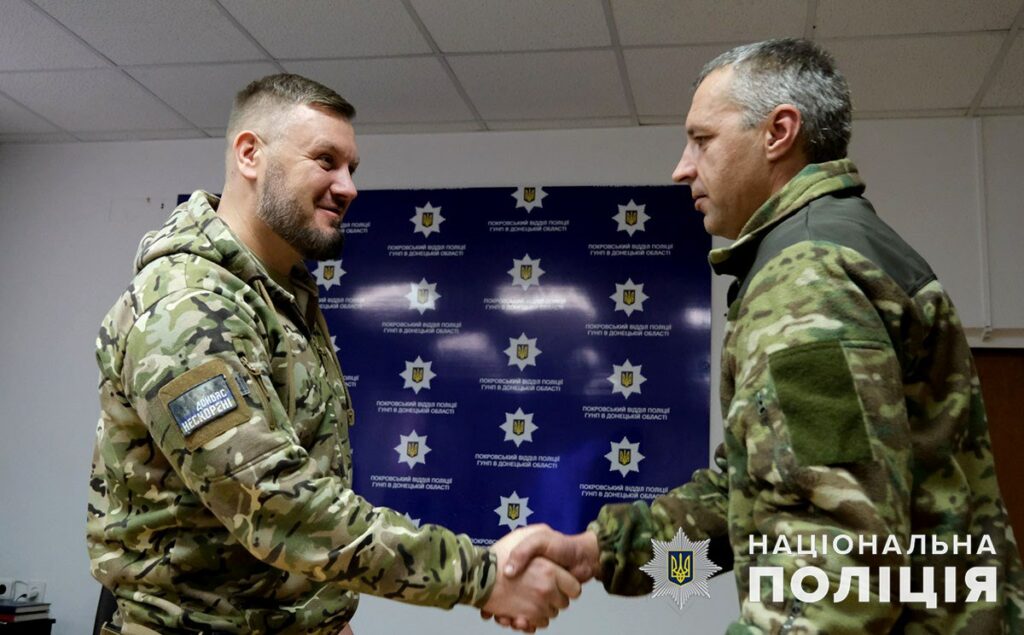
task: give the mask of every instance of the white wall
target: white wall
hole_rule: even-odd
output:
[[[87,633],[91,627],[99,587],[89,576],[83,535],[87,484],[97,406],[93,342],[100,319],[128,281],[137,240],[145,230],[158,226],[173,206],[177,194],[195,188],[220,189],[222,145],[218,139],[149,142],[0,146],[0,352],[0,404],[4,405],[0,447],[0,576],[46,580],[59,635]],[[857,122],[852,153],[868,181],[868,193],[883,216],[926,256],[948,286],[967,323],[979,336],[986,325],[996,328],[989,344],[1024,346],[1024,287],[1017,278],[1024,269],[1024,117],[987,119],[978,124],[966,119]],[[681,128],[654,127],[627,129],[368,137],[359,139],[363,161],[357,180],[362,189],[540,184],[665,184],[682,148]],[[720,632],[736,614],[735,591],[729,575],[713,582],[711,602],[692,602],[682,617],[663,600],[608,598],[597,585],[588,585],[578,608],[570,609],[551,626],[549,633],[627,632],[640,621],[653,632]],[[366,597],[353,625],[359,635],[415,630],[422,633],[498,633],[465,607],[449,613],[400,605]],[[713,316],[722,316],[725,281],[715,281]],[[712,444],[721,438],[720,421],[713,406]],[[715,319],[713,340],[717,343],[722,323]]]

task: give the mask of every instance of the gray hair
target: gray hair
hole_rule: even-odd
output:
[[[694,86],[698,86],[714,70],[730,65],[734,72],[730,88],[731,97],[744,111],[744,123],[751,128],[763,121],[775,107],[781,104],[792,104],[799,109],[802,119],[800,134],[809,163],[819,163],[846,157],[851,131],[852,111],[849,88],[845,79],[839,72],[831,55],[810,41],[801,39],[774,39],[737,47],[713,59],[704,66]]]
[[[229,143],[233,136],[245,125],[249,125],[255,120],[288,107],[298,105],[317,106],[328,110],[348,121],[352,120],[356,114],[354,106],[329,87],[300,75],[282,73],[264,77],[250,83],[236,95],[228,123],[227,136]],[[263,133],[270,134],[276,131],[270,130]]]

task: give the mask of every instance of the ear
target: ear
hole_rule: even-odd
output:
[[[232,145],[232,157],[237,171],[245,178],[249,180],[256,180],[260,170],[260,165],[263,159],[264,151],[264,144],[257,134],[248,130],[244,130],[236,135]]]
[[[798,142],[798,138],[802,122],[801,112],[792,104],[781,104],[776,106],[766,119],[767,123],[765,131],[765,146],[766,158],[771,161],[776,161],[790,155],[793,152],[803,152]]]

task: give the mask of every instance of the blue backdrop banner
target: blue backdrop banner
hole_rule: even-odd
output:
[[[345,222],[347,241],[343,259],[310,264],[320,286],[322,308],[353,395],[357,423],[352,430],[356,491],[372,502],[406,512],[414,521],[441,523],[486,545],[518,526],[543,521],[562,531],[579,531],[609,502],[650,499],[687,480],[694,469],[707,465],[709,422],[710,272],[705,258],[711,243],[684,187],[526,187],[362,191]]]

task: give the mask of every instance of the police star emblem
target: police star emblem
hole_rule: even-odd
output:
[[[424,237],[428,237],[433,233],[440,233],[440,224],[446,220],[441,214],[441,207],[433,207],[428,201],[424,207],[415,207],[416,213],[410,220],[414,225],[414,233],[422,233]]]
[[[643,304],[649,297],[643,291],[644,283],[634,283],[630,277],[624,284],[615,284],[616,290],[609,298],[615,302],[615,311],[623,311],[628,317],[635,311],[643,312]]]
[[[612,385],[612,394],[621,394],[627,399],[633,394],[642,394],[641,385],[648,380],[641,373],[642,365],[633,365],[628,358],[621,365],[613,364],[613,374],[606,378]]]
[[[325,291],[329,290],[334,286],[340,285],[340,278],[347,273],[341,266],[342,260],[339,259],[335,260],[330,260],[320,261],[313,273],[319,285],[323,287]]]
[[[534,512],[528,506],[529,497],[520,497],[515,490],[509,497],[500,496],[500,505],[493,510],[499,517],[499,526],[506,526],[510,531],[520,526],[524,526],[528,524],[528,517]]]
[[[405,369],[400,375],[404,381],[403,388],[412,388],[417,395],[421,389],[431,389],[431,380],[437,375],[431,370],[432,362],[423,360],[419,355],[415,360],[405,362]]]
[[[639,450],[639,442],[635,443],[630,442],[628,438],[624,436],[620,442],[610,442],[611,450],[604,456],[610,463],[609,471],[619,471],[624,478],[629,472],[639,472],[639,463],[646,457]]]
[[[699,596],[710,599],[708,580],[722,569],[708,558],[709,540],[690,541],[680,527],[672,541],[652,540],[653,558],[640,568],[653,579],[654,585],[651,597],[668,597],[682,610],[685,603],[693,596]]]
[[[427,435],[421,436],[414,430],[408,435],[400,435],[400,443],[393,448],[399,456],[398,463],[405,463],[411,468],[418,464],[426,464],[426,454],[430,452],[431,448],[427,445]]]
[[[547,196],[542,187],[536,186],[519,186],[511,196],[516,199],[516,208],[523,208],[528,213],[535,208],[543,208],[542,202],[543,198]]]
[[[513,267],[506,272],[512,277],[512,285],[521,287],[524,291],[528,289],[532,286],[540,286],[540,277],[546,272],[540,267],[541,259],[532,259],[528,253],[522,259],[513,259]]]
[[[651,218],[645,211],[645,205],[636,203],[631,199],[626,205],[618,205],[618,212],[613,218],[618,224],[617,231],[626,231],[631,238],[636,231],[645,231],[645,222]]]
[[[509,346],[504,351],[508,358],[508,366],[516,365],[520,371],[524,370],[526,366],[537,366],[536,357],[543,352],[537,347],[537,338],[529,338],[528,338],[524,331],[518,338],[509,338]]]
[[[537,425],[533,423],[533,413],[524,413],[521,407],[513,413],[505,413],[505,421],[499,428],[505,432],[504,441],[510,441],[514,442],[517,448],[524,442],[533,442],[532,433],[538,429]]]
[[[427,310],[436,310],[436,301],[442,297],[436,290],[437,283],[428,283],[424,277],[419,283],[409,283],[410,291],[404,296],[409,302],[409,309],[420,311],[421,316]]]

